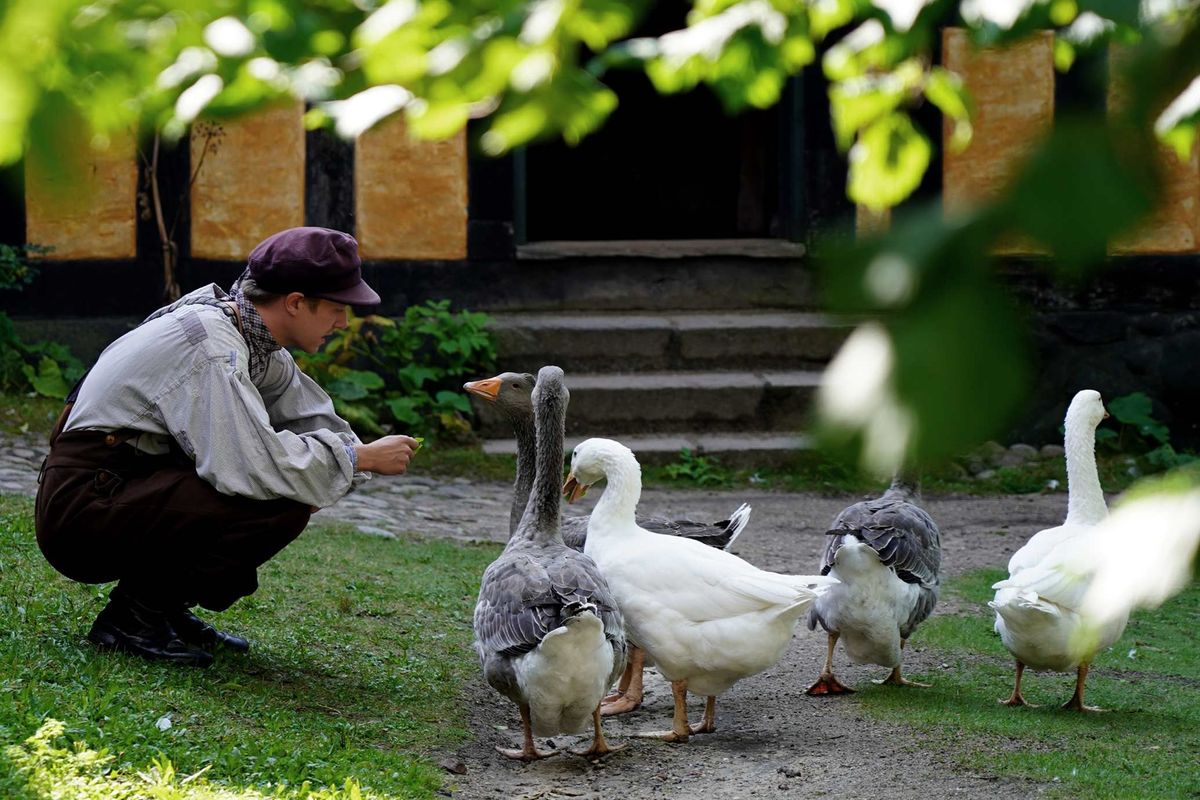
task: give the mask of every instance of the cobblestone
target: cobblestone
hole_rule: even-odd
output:
[[[468,540],[505,541],[512,486],[498,483],[475,483],[463,478],[442,479],[416,474],[395,477],[377,476],[336,504],[315,514],[314,522],[343,522],[351,524],[366,535],[393,537],[412,534]],[[38,470],[49,448],[34,436],[0,436],[0,492],[32,497],[36,494]]]

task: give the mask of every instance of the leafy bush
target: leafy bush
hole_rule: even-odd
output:
[[[397,432],[461,439],[469,436],[471,407],[460,386],[463,379],[493,370],[496,355],[493,340],[486,327],[491,318],[484,314],[465,311],[451,313],[449,300],[439,300],[408,308],[402,318],[394,319],[377,315],[350,318],[348,328],[336,332],[318,354],[297,354],[298,365],[325,388],[334,400],[336,410],[362,434],[382,435]]]
[[[73,384],[85,372],[82,363],[74,357],[66,346],[51,342],[24,343],[18,336],[11,320],[6,313],[0,311],[0,391],[19,393],[33,392],[51,398],[64,399]],[[28,261],[29,256],[48,252],[50,248],[36,245],[13,246],[0,244],[0,290],[21,290],[36,277],[37,267]]]
[[[683,448],[680,452],[679,461],[665,466],[666,473],[674,480],[685,480],[692,481],[700,485],[725,483],[730,479],[727,472],[719,466],[715,460],[702,455],[696,454],[687,448]]]
[[[15,245],[0,244],[0,290],[20,290],[32,282],[37,274],[37,267],[29,261],[29,256],[40,255],[48,252],[53,248],[37,245]]]
[[[1164,471],[1198,461],[1194,454],[1177,452],[1171,444],[1168,426],[1153,416],[1151,399],[1141,391],[1116,398],[1106,405],[1111,416],[1118,424],[1118,430],[1099,429],[1096,436],[1098,442],[1118,452],[1143,454],[1146,461],[1150,466]]]
[[[32,392],[55,399],[64,399],[74,383],[85,371],[83,364],[64,345],[52,342],[25,343],[18,336],[11,320],[4,312],[0,312],[0,391],[20,393]]]

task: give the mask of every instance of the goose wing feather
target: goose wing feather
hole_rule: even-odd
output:
[[[518,551],[506,553],[489,566],[484,575],[474,618],[477,641],[481,651],[504,656],[520,655],[536,648],[549,632],[560,626],[580,605],[591,605],[602,620],[607,638],[613,641],[623,641],[623,621],[617,606],[594,563],[584,555],[564,547],[552,554]]]
[[[924,589],[934,589],[938,584],[941,551],[939,529],[929,514],[920,507],[900,498],[886,496],[854,504],[839,514],[828,533],[829,539],[822,561],[821,573],[826,575],[834,564],[836,554],[842,543],[844,534],[851,534],[875,550],[884,565],[893,569],[904,582],[920,584]]]
[[[744,503],[727,519],[709,523],[684,519],[672,519],[661,516],[637,517],[637,525],[650,532],[687,538],[718,549],[728,549],[738,537],[748,522],[751,510],[748,504]],[[586,543],[589,515],[563,516],[561,528],[564,543],[570,548],[582,552]]]

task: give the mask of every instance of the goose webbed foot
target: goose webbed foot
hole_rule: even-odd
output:
[[[613,716],[633,711],[640,707],[644,698],[643,677],[645,654],[641,648],[632,647],[629,660],[616,691],[602,699],[600,710],[601,716]]]
[[[638,738],[647,738],[656,739],[671,743],[685,743],[690,739],[691,730],[689,725],[687,732],[682,733],[676,730],[664,731],[653,731],[634,734]]]
[[[832,673],[827,673],[823,672],[816,681],[806,690],[806,694],[810,696],[824,696],[850,694],[856,691],[841,684]]]
[[[706,701],[706,706],[703,718],[701,722],[697,724],[689,726],[690,734],[702,734],[716,732],[715,715],[715,696],[709,696]]]
[[[902,676],[900,668],[896,667],[892,671],[887,678],[874,681],[877,685],[884,685],[907,686],[922,688],[930,688],[930,684],[920,682],[912,681]]]
[[[611,746],[604,737],[601,725],[601,710],[598,706],[593,714],[594,736],[591,746],[586,750],[571,750],[573,754],[587,758],[596,758],[625,749],[626,745]]]
[[[1071,699],[1061,707],[1064,710],[1070,710],[1080,712],[1101,712],[1105,710],[1099,707],[1085,705],[1083,701],[1086,681],[1090,665],[1085,664],[1078,666],[1077,673],[1077,681],[1075,691]]]
[[[692,729],[688,722],[686,707],[686,695],[687,679],[672,682],[672,691],[674,702],[674,712],[671,730],[666,732],[654,732],[638,734],[640,738],[653,738],[672,743],[686,743],[692,733]],[[710,697],[710,703],[714,699]]]
[[[640,708],[642,704],[642,696],[640,692],[635,698],[631,693],[617,692],[604,698],[600,710],[600,714],[605,717],[618,715],[630,712]]]
[[[506,757],[515,760],[519,760],[527,763],[533,761],[558,755],[560,751],[540,751],[535,746],[531,746],[513,749],[509,749],[496,746],[496,751]]]
[[[1080,698],[1073,697],[1068,702],[1061,706],[1061,710],[1068,710],[1086,713],[1101,713],[1107,710],[1101,707],[1085,705]]]
[[[1018,659],[1015,663],[1015,683],[1012,693],[1008,699],[998,701],[1000,704],[1012,707],[1019,706],[1026,706],[1032,708],[1036,708],[1037,706],[1026,701],[1021,693],[1021,682],[1025,666],[1023,662]]]
[[[515,749],[510,749],[496,746],[496,751],[507,758],[518,760],[528,763],[540,759],[557,755],[559,751],[539,751],[534,742],[532,733],[530,712],[528,706],[521,704],[520,709],[523,731],[523,747]]]

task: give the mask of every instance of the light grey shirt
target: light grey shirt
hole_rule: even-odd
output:
[[[322,508],[335,502],[370,475],[358,471],[353,445],[361,443],[348,424],[335,413],[330,397],[298,367],[287,349],[275,350],[257,384],[251,381],[248,370],[249,348],[234,322],[218,307],[197,304],[182,306],[127,333],[107,347],[85,379],[64,430],[131,430],[141,432],[129,442],[146,453],[165,453],[172,438],[195,462],[197,473],[222,493],[260,499],[286,498]],[[220,296],[214,283],[189,295]]]

